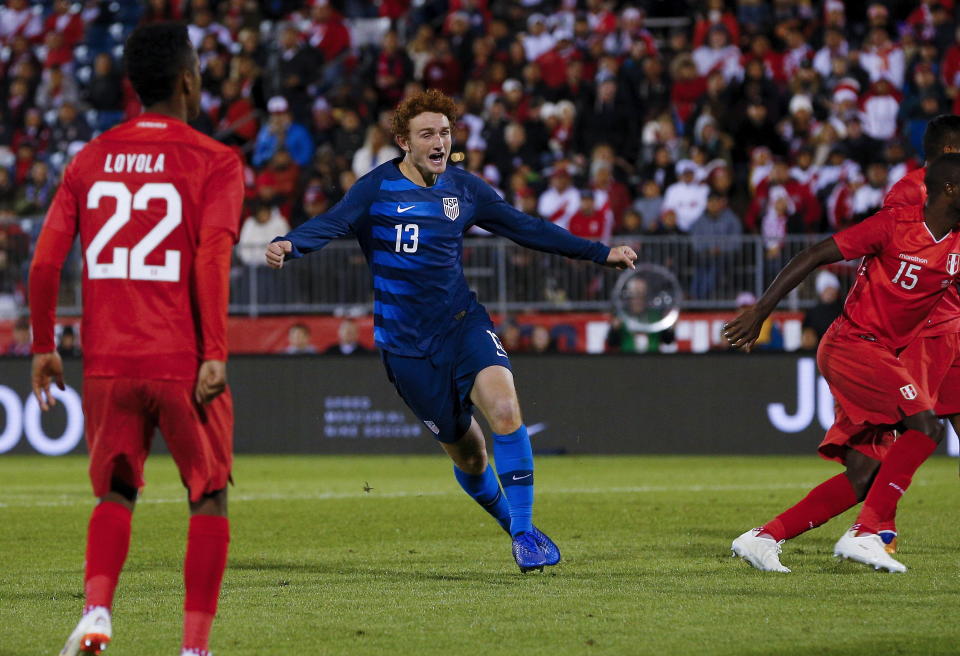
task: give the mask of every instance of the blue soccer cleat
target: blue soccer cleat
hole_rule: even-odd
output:
[[[515,560],[522,574],[532,570],[537,570],[542,571],[547,562],[546,557],[539,547],[535,538],[533,532],[522,532],[513,537],[512,544],[512,548]]]
[[[531,533],[538,546],[544,555],[546,566],[553,566],[559,563],[561,559],[561,554],[557,545],[545,534],[535,526],[533,526]]]

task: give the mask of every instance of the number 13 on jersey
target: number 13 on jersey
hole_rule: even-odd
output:
[[[116,202],[115,212],[100,229],[87,247],[85,254],[87,274],[90,279],[122,279],[176,282],[180,280],[181,253],[177,250],[165,250],[163,265],[146,265],[146,258],[182,221],[182,199],[172,183],[146,183],[133,195],[123,182],[98,181],[91,187],[87,197],[87,209],[98,209],[103,198],[113,198]],[[132,210],[146,210],[151,199],[165,201],[166,214],[132,249],[113,247],[112,260],[108,262],[98,262],[99,256],[107,245],[130,220]]]
[[[416,224],[398,224],[394,226],[396,233],[395,252],[399,253],[402,251],[408,253],[414,253],[417,251],[419,242],[419,226]],[[410,242],[406,244],[405,233]]]

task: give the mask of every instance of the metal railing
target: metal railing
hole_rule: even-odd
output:
[[[469,238],[464,240],[463,265],[467,282],[490,311],[505,313],[525,311],[607,311],[619,272],[596,265],[533,251],[501,238]],[[614,238],[613,244],[628,244],[638,252],[641,261],[663,265],[676,275],[684,293],[683,308],[687,310],[733,310],[738,294],[747,291],[758,297],[788,260],[806,247],[822,239],[825,235],[788,236],[779,250],[768,249],[759,235],[746,236],[698,239],[686,236],[630,236]],[[353,240],[334,241],[321,252],[291,263],[279,272],[263,266],[235,263],[232,270],[230,313],[250,315],[297,313],[330,313],[348,310],[371,312],[373,300],[371,276],[362,252]],[[76,248],[64,269],[60,298],[61,314],[80,314],[80,257]],[[800,310],[816,303],[814,275],[783,301],[782,308]],[[857,267],[852,261],[830,267],[847,290]],[[15,275],[19,277],[26,267],[20,264]]]
[[[619,272],[589,263],[532,251],[500,238],[465,238],[462,264],[469,285],[491,312],[510,313],[525,311],[607,311]],[[628,244],[638,252],[641,261],[659,264],[674,272],[684,292],[683,308],[690,310],[715,310],[734,309],[738,295],[747,290],[758,297],[790,258],[825,236],[821,235],[789,236],[778,251],[766,248],[760,236],[695,239],[685,236],[653,237],[646,236],[614,238],[613,244]],[[329,313],[351,309],[370,311],[374,300],[369,270],[358,246],[352,241],[345,240],[329,244],[322,252],[297,261],[277,272],[264,266],[239,266],[234,268],[230,312],[250,315],[309,312]],[[784,301],[783,308],[800,310],[811,306],[817,302],[813,275]],[[847,289],[856,270],[855,263],[840,263],[831,268]]]

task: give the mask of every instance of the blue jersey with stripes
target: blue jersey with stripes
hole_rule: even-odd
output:
[[[605,264],[610,249],[601,243],[584,240],[549,222],[521,213],[503,200],[485,181],[461,169],[449,167],[431,187],[421,187],[403,176],[399,168],[400,158],[384,163],[358,180],[339,203],[323,214],[315,216],[286,235],[273,240],[289,240],[294,247],[286,258],[297,258],[324,247],[330,240],[353,234],[357,238],[373,275],[375,342],[380,349],[402,356],[425,357],[435,352],[442,336],[466,313],[484,311],[466,282],[462,266],[463,234],[474,224],[529,248]]]

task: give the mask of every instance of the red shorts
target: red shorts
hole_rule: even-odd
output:
[[[924,387],[913,377],[902,362],[885,346],[848,332],[831,329],[821,342],[817,356],[818,368],[829,384],[837,405],[835,422],[819,447],[820,454],[825,458],[842,462],[845,448],[853,448],[874,459],[881,460],[893,441],[892,427],[904,417],[933,409],[934,403]]]
[[[191,501],[197,501],[204,495],[225,488],[230,478],[232,464],[233,404],[229,389],[207,405],[199,406],[194,399],[194,383],[186,380],[154,380],[135,378],[85,378],[83,385],[83,403],[86,425],[86,437],[90,458],[90,475],[95,496],[101,497],[111,490],[111,480],[116,479],[139,490],[144,486],[143,470],[154,432],[159,429],[176,464]]]
[[[882,461],[897,437],[892,427],[880,427],[870,424],[858,424],[851,421],[839,404],[835,402],[835,420],[818,447],[818,452],[824,459],[836,461],[843,464],[845,460],[845,453],[848,448],[856,450],[865,455],[878,461]]]
[[[960,332],[945,335],[933,336],[920,336],[900,353],[899,358],[913,378],[918,381],[936,401],[934,410],[937,415],[946,416],[960,413]]]

